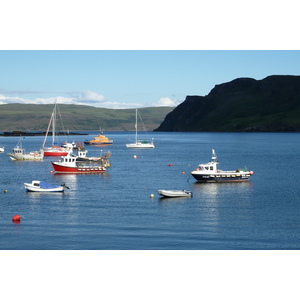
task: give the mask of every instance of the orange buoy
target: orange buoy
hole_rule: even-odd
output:
[[[170,164],[169,162],[168,166],[172,166],[171,162]]]
[[[185,174],[185,172],[182,172],[182,174]]]
[[[12,221],[15,223],[19,223],[21,220],[21,216],[20,215],[16,215],[12,217]]]

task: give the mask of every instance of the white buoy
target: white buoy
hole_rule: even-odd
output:
[[[152,194],[151,193],[150,198],[154,198],[154,194]]]

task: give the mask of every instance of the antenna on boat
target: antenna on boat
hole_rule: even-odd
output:
[[[215,162],[217,161],[217,156],[214,148],[212,148],[212,161]]]

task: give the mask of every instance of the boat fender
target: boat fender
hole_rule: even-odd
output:
[[[249,174],[252,175],[254,174],[254,171],[250,171]]]

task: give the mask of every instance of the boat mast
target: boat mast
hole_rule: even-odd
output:
[[[138,141],[137,128],[137,108],[136,111],[136,121],[135,125],[136,133],[136,145]]]
[[[51,123],[53,119],[53,114],[55,113],[52,112],[50,120],[48,126],[45,136],[42,146],[42,148],[44,148],[47,138]]]
[[[52,127],[52,146],[54,146],[55,138],[55,131],[56,115],[56,101],[55,99],[55,104],[53,112],[53,116]]]

